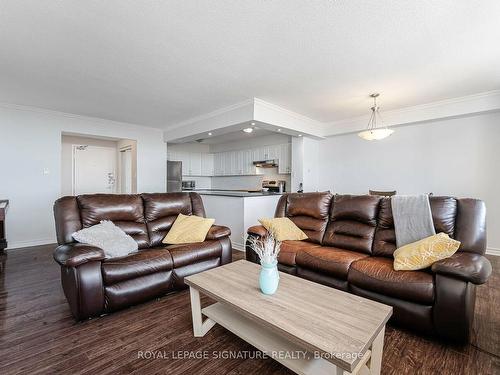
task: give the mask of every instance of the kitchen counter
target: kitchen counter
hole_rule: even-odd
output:
[[[206,217],[215,219],[216,224],[227,226],[231,229],[231,239],[233,247],[238,250],[244,250],[247,229],[251,226],[259,224],[258,220],[261,218],[269,218],[274,217],[274,213],[278,202],[282,194],[278,193],[266,192],[230,191],[218,190],[196,190],[201,196],[205,209]]]
[[[283,193],[271,192],[259,192],[237,191],[226,191],[206,190],[195,191],[201,195],[223,196],[232,197],[240,197],[244,198],[251,197],[274,196],[281,196]]]

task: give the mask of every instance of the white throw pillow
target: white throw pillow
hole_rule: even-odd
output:
[[[117,226],[111,221],[103,220],[98,224],[78,231],[72,234],[72,236],[76,241],[98,247],[104,251],[106,258],[122,257],[138,251],[138,244],[131,236],[126,234],[122,229]]]

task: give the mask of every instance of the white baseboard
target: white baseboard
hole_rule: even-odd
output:
[[[239,251],[245,251],[245,245],[241,243],[232,242],[232,248]]]
[[[53,238],[47,238],[45,239],[41,239],[22,241],[8,241],[8,244],[7,251],[20,249],[28,247],[38,246],[42,245],[55,244],[56,240]]]
[[[490,255],[499,256],[500,256],[500,249],[498,248],[487,248],[486,250],[486,254]]]

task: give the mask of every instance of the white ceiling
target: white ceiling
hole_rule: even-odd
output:
[[[0,101],[33,106],[150,126],[163,127],[251,98],[256,97],[324,122],[334,121],[366,114],[370,103],[368,93],[379,90],[382,110],[411,106],[500,88],[500,0],[386,1],[321,0],[311,1],[286,0],[218,1],[187,0],[169,1],[105,0],[45,0],[2,0],[0,6]]]

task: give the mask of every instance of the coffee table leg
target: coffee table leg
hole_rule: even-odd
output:
[[[370,373],[373,375],[379,375],[381,372],[382,359],[384,340],[385,331],[385,327],[383,327],[375,339],[372,344],[371,351],[371,357],[369,363]]]
[[[202,317],[201,306],[200,295],[198,290],[190,286],[190,297],[192,314],[193,328],[193,332],[195,337],[202,337],[215,325],[215,321],[207,318],[204,322]]]

